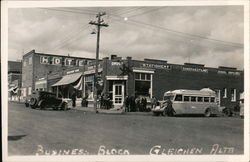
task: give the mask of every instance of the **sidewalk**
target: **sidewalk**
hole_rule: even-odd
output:
[[[97,109],[98,113],[107,114],[116,114],[131,115],[152,115],[152,112],[124,112],[124,109],[112,109],[106,110],[108,109],[101,109],[99,108]],[[71,109],[74,109],[82,111],[90,112],[94,112],[94,107],[85,107],[77,106]]]

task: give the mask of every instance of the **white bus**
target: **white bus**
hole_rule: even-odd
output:
[[[158,114],[166,115],[166,114],[170,116],[177,114],[204,114],[204,116],[208,117],[212,115],[213,114],[219,114],[219,110],[216,97],[216,93],[210,89],[208,88],[203,88],[205,89],[197,90],[188,90],[180,89],[172,91],[168,91],[164,93],[163,101],[161,101],[159,105],[152,109],[154,115],[160,115]],[[168,103],[167,101],[169,98],[170,102],[171,100],[172,106],[168,106],[169,101]]]

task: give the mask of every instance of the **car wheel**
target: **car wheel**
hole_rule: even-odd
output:
[[[31,107],[31,108],[35,108],[35,107],[37,103],[37,99],[35,98],[31,98],[30,101],[30,103],[29,103]]]
[[[206,117],[210,117],[211,115],[211,109],[209,108],[205,110],[204,116]]]
[[[62,105],[61,109],[65,111],[68,109],[68,105],[65,101]]]
[[[45,109],[46,106],[44,101],[43,100],[40,104],[40,109]]]

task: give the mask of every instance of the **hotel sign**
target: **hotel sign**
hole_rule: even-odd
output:
[[[156,64],[152,64],[144,63],[140,66],[144,67],[149,68],[164,69],[171,69],[171,66],[169,65]]]
[[[72,66],[84,66],[84,64],[85,60],[83,59],[70,58],[51,56],[40,56],[40,63],[42,64],[57,65]]]
[[[200,68],[187,67],[183,67],[182,70],[182,71],[193,72],[197,72],[208,73],[208,69]]]

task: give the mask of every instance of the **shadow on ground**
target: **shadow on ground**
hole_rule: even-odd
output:
[[[26,136],[28,135],[18,135],[16,136],[8,136],[8,141],[16,141],[21,139]]]

